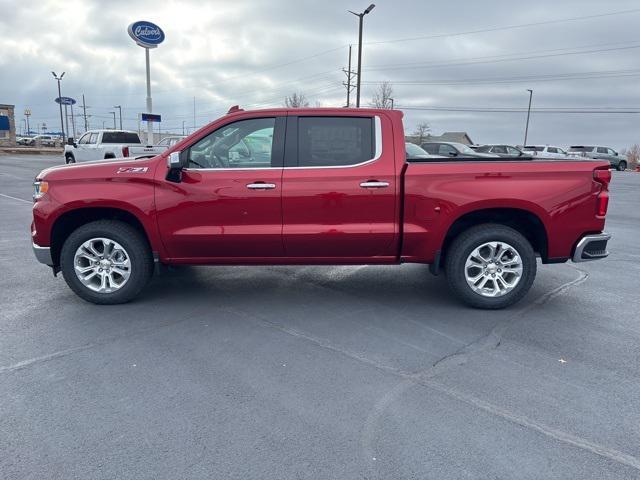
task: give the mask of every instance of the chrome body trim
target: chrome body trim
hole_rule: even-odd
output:
[[[595,260],[607,257],[609,255],[609,251],[605,250],[603,254],[591,255],[586,252],[587,258],[584,258],[585,250],[588,245],[593,242],[608,241],[612,236],[606,232],[601,232],[603,233],[586,235],[582,237],[576,246],[574,253],[572,257],[572,261],[577,263]]]
[[[53,262],[51,252],[51,247],[42,247],[32,242],[32,248],[35,256],[37,260],[41,263],[49,266],[53,266]]]

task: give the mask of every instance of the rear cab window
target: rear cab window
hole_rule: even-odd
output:
[[[137,133],[133,132],[104,131],[102,138],[102,143],[111,144],[140,144],[141,142],[139,137]]]
[[[329,167],[352,166],[367,162],[374,159],[376,150],[375,141],[374,117],[313,116],[305,117],[297,117],[297,128],[298,132],[297,167]],[[295,121],[293,116],[288,121]]]

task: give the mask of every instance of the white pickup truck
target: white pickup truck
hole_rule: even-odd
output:
[[[163,152],[168,147],[164,146],[145,146],[143,145],[137,132],[120,130],[91,130],[84,133],[75,143],[65,145],[64,154],[66,164],[86,161],[121,158],[125,157],[154,156]]]

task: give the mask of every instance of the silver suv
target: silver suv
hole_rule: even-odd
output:
[[[605,160],[609,161],[611,167],[616,169],[619,171],[627,170],[628,162],[627,158],[611,148],[599,146],[582,146],[571,146],[568,153],[575,155],[580,155],[588,158]]]

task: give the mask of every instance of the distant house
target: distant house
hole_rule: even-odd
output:
[[[444,132],[442,135],[436,136],[430,134],[425,136],[424,142],[455,142],[470,145],[474,143],[470,137],[467,132]]]

